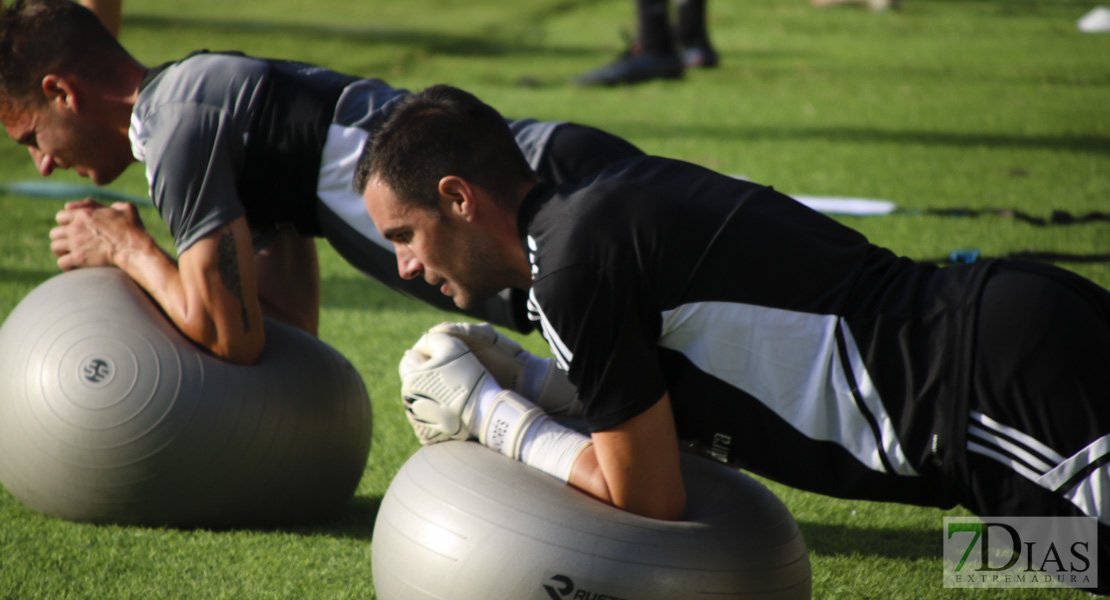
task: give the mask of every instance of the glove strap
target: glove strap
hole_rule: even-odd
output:
[[[496,395],[488,406],[484,406],[482,411],[484,418],[481,426],[478,430],[479,440],[482,444],[518,461],[521,455],[521,447],[525,434],[533,423],[544,414],[541,409],[511,390],[504,390]]]

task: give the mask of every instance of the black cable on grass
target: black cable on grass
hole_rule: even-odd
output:
[[[1048,219],[1036,216],[1014,209],[1005,209],[993,208],[983,209],[961,208],[936,208],[934,209],[911,209],[895,211],[895,214],[915,214],[931,216],[958,217],[977,217],[985,215],[999,216],[1025,222],[1035,226],[1070,225],[1104,221],[1110,222],[1110,213],[1094,211],[1086,214],[1074,215],[1066,211],[1058,210],[1053,210]]]

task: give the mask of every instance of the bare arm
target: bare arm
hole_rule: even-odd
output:
[[[318,335],[321,288],[317,253],[314,239],[289,233],[280,235],[255,256],[258,276],[258,294],[264,314],[299,328],[313,335]]]
[[[123,202],[109,207],[87,200],[68,204],[57,216],[58,225],[50,233],[52,249],[62,270],[93,266],[116,266],[127,273],[148,292],[182,333],[220,358],[242,364],[254,363],[262,351],[265,341],[251,241],[245,218],[239,218],[198,241],[179,256],[177,263],[160,249],[143,226],[134,207]]]
[[[660,400],[645,412],[618,426],[592,435],[593,445],[582,452],[573,467],[569,483],[585,492],[624,510],[649,517],[672,520],[680,519],[685,512],[686,498],[679,463],[679,448],[668,394],[664,394]]]

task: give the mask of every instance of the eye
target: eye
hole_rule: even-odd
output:
[[[407,245],[411,243],[412,239],[412,231],[390,231],[383,236],[389,241],[397,245]]]

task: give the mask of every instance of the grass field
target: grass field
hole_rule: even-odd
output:
[[[196,48],[237,49],[258,55],[295,58],[415,89],[443,81],[470,89],[508,115],[575,120],[622,134],[649,152],[681,158],[798,194],[853,196],[894,200],[904,209],[1007,207],[1046,217],[1053,211],[1110,211],[1110,36],[1078,34],[1074,22],[1094,5],[1086,0],[907,0],[899,13],[874,14],[862,9],[814,9],[804,0],[710,1],[711,32],[723,58],[720,69],[689,73],[685,80],[616,89],[582,89],[565,84],[568,77],[609,60],[622,50],[619,31],[633,26],[630,0],[405,0],[266,0],[258,2],[125,0],[122,41],[146,65],[174,59]],[[359,276],[321,242],[323,287],[322,338],[345,354],[363,374],[374,403],[375,431],[370,463],[353,502],[338,518],[317,525],[282,529],[214,531],[83,525],[42,517],[0,489],[0,598],[374,598],[370,562],[373,523],[380,500],[393,476],[417,445],[399,410],[396,364],[404,348],[445,316],[401,297]],[[797,517],[811,551],[815,598],[1037,598],[1049,591],[947,590],[941,586],[941,518],[963,512],[831,499],[769,484]],[[960,248],[977,248],[990,257],[1025,250],[1083,253],[1110,253],[1110,223],[1039,227],[998,216],[959,218],[902,214],[884,217],[843,219],[878,242],[913,258],[934,259]],[[56,272],[46,237],[59,203],[0,195],[0,317],[6,316],[25,294]],[[8,142],[0,146],[0,182],[37,178],[25,151]],[[1064,263],[1068,267],[1110,288],[1110,265]],[[144,195],[142,169],[134,166],[112,189]],[[168,237],[156,214],[147,210],[144,219],[169,249]],[[547,352],[540,337],[518,338],[532,351]],[[1056,591],[1050,597],[1083,597],[1078,592]]]

